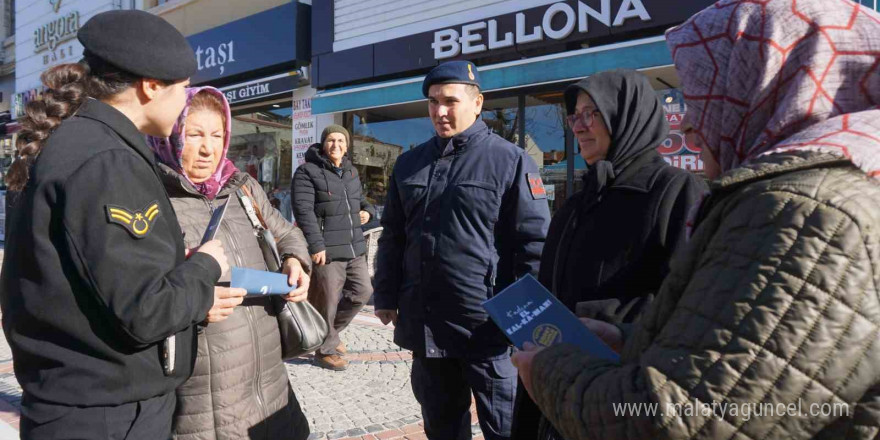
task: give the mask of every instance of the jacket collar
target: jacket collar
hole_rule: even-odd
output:
[[[129,118],[119,111],[111,106],[93,98],[88,98],[80,107],[76,112],[76,116],[87,118],[100,122],[106,125],[115,132],[133,149],[146,160],[155,168],[155,157],[153,152],[146,144],[145,135],[137,130],[137,128]]]
[[[336,167],[331,162],[327,156],[323,154],[323,148],[321,144],[317,143],[310,146],[305,153],[305,161],[311,163],[315,164],[322,168],[333,171]],[[344,171],[351,170],[352,164],[348,154],[345,154],[340,167]]]
[[[610,190],[628,190],[645,193],[649,192],[663,167],[650,165],[654,162],[662,162],[663,160],[655,149],[650,149],[637,156],[623,169],[619,171],[617,176],[608,188]]]
[[[852,165],[849,160],[829,154],[810,151],[796,151],[767,154],[727,172],[708,184],[713,194],[717,192],[727,192],[756,181],[763,180],[783,174],[801,170]]]
[[[184,176],[163,163],[159,163],[157,168],[163,184],[170,197],[183,195],[195,197],[206,198]],[[247,174],[240,171],[236,171],[219,191],[215,199],[221,198],[235,191],[239,188],[244,185],[247,179]]]
[[[450,138],[443,138],[435,135],[435,145],[437,155],[446,155],[463,150],[485,136],[489,134],[489,128],[482,119],[478,118],[471,126],[462,132],[457,134]]]

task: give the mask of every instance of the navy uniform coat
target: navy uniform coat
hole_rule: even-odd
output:
[[[481,303],[525,273],[536,275],[550,217],[548,204],[536,165],[524,150],[492,133],[483,121],[478,120],[467,130],[449,139],[436,137],[399,157],[392,175],[382,219],[383,233],[379,241],[375,287],[375,309],[398,309],[399,316],[395,331],[395,343],[420,355],[432,357],[483,358],[505,355],[509,345],[503,334],[489,318]]]
[[[210,256],[196,252],[185,261],[184,243],[178,221],[155,166],[154,156],[135,126],[122,112],[91,98],[51,134],[30,172],[28,184],[11,206],[7,219],[6,252],[0,279],[3,328],[13,353],[15,374],[28,399],[70,406],[111,406],[140,401],[172,392],[191,374],[196,350],[193,324],[204,320],[213,303],[213,286],[221,274],[220,267]],[[175,372],[165,377],[161,357],[161,341],[176,333]]]

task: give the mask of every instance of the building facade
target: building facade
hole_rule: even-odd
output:
[[[192,85],[210,85],[222,90],[232,106],[233,120],[228,158],[241,170],[249,173],[261,183],[272,201],[287,218],[291,218],[290,187],[292,172],[300,162],[307,142],[314,142],[317,123],[310,113],[310,99],[314,92],[309,86],[311,6],[306,2],[283,0],[258,0],[238,1],[216,0],[175,0],[149,6],[147,10],[166,19],[186,36],[196,55],[199,71],[191,80]]]

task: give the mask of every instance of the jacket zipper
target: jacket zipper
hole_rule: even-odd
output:
[[[559,293],[558,291],[557,280],[560,256],[562,249],[561,244],[565,242],[565,238],[568,233],[570,226],[576,228],[576,221],[578,213],[578,209],[575,209],[567,220],[561,235],[560,238],[560,246],[557,246],[554,259],[552,278],[552,291],[553,295],[558,297]]]
[[[245,313],[249,323],[249,327],[253,342],[255,363],[256,365],[253,390],[255,398],[265,421],[268,416],[267,409],[264,403],[264,399],[262,395],[261,380],[262,367],[261,352],[259,345],[259,339],[256,333],[256,324],[251,312],[250,307],[245,307]]]
[[[256,322],[253,317],[252,311],[250,307],[244,307],[244,312],[249,324],[248,327],[252,337],[254,357],[256,365],[255,371],[253,391],[261,412],[264,418],[268,417],[267,410],[264,403],[264,399],[262,395],[261,382],[262,365],[261,352],[259,344],[259,339],[256,334],[257,328]],[[220,228],[225,230],[227,236],[230,242],[232,249],[238,249],[238,244],[231,228],[225,222],[221,222]],[[242,267],[241,255],[237,252],[231,252],[238,267]],[[208,201],[209,206],[213,214],[214,209],[212,202]]]
[[[349,243],[349,246],[352,253],[352,258],[356,258],[356,255],[353,246],[354,235],[353,230],[354,226],[353,221],[351,217],[351,206],[348,195],[347,190],[344,179],[342,180],[344,195],[346,202],[348,215],[347,216],[349,220],[350,224],[349,231],[351,235],[351,239]]]

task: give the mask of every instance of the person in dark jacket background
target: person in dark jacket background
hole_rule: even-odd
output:
[[[213,287],[228,266],[220,241],[210,241],[187,256],[178,221],[159,178],[152,153],[144,142],[144,134],[167,137],[186,100],[185,86],[197,67],[192,49],[180,32],[161,18],[143,11],[115,10],[94,15],[79,31],[78,36],[86,51],[82,62],[55,66],[41,75],[47,90],[43,98],[28,104],[17,144],[19,156],[6,178],[12,190],[21,191],[7,220],[6,251],[0,283],[4,332],[12,351],[16,377],[23,390],[21,406],[21,437],[27,439],[90,438],[168,439],[175,405],[174,389],[190,376],[195,358],[195,325],[210,316],[222,321],[242,299],[245,290]],[[173,345],[163,342],[172,335]]]
[[[422,408],[425,431],[429,439],[471,439],[469,404],[474,394],[481,429],[486,439],[509,439],[517,374],[510,360],[510,346],[504,335],[490,319],[481,304],[516,279],[527,274],[536,274],[550,216],[546,195],[536,164],[524,150],[492,133],[480,117],[483,100],[475,66],[467,61],[445,63],[433,69],[424,80],[423,93],[429,100],[429,111],[436,133],[433,138],[400,156],[394,168],[381,221],[384,229],[378,245],[376,280],[375,311],[384,324],[395,323],[394,342],[413,351],[412,388]]]
[[[570,197],[553,218],[541,263],[539,280],[569,308],[580,316],[598,319],[616,324],[633,322],[657,292],[668,271],[671,255],[686,241],[686,216],[708,188],[701,178],[690,172],[667,165],[655,148],[668,136],[668,126],[663,108],[647,78],[638,72],[627,70],[613,70],[599,73],[568,87],[564,95],[568,115],[567,122],[577,138],[581,155],[590,167],[584,178],[584,189]],[[525,393],[521,392],[518,397],[515,437],[519,439],[554,439],[558,437]]]
[[[305,235],[314,265],[309,295],[309,300],[325,318],[330,328],[324,343],[315,353],[315,364],[327,369],[340,370],[347,368],[347,361],[339,355],[345,354],[345,347],[339,336],[368,301],[373,292],[365,256],[366,248],[361,226],[375,216],[375,210],[363,197],[361,183],[357,171],[346,154],[350,144],[349,132],[339,125],[331,125],[323,130],[320,144],[314,144],[306,152],[304,164],[297,168],[292,182],[293,208],[296,221]]]

